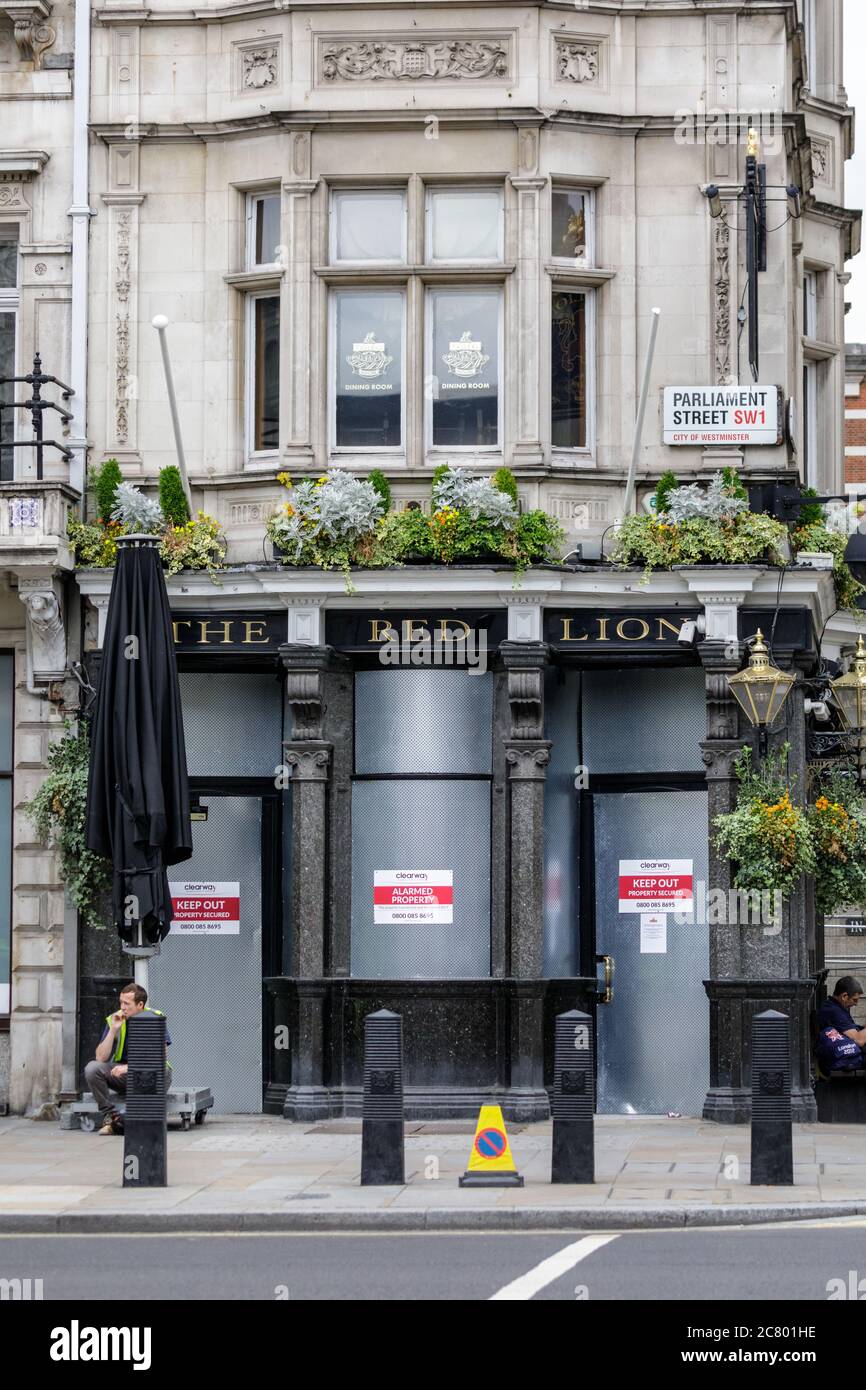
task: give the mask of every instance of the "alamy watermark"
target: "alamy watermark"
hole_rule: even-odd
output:
[[[473,674],[481,674],[487,671],[487,629],[475,629],[464,623],[450,625],[445,621],[432,633],[425,627],[418,627],[407,620],[399,633],[392,626],[385,629],[386,636],[379,648],[379,661],[385,667],[460,667]]]
[[[675,113],[674,139],[676,144],[720,146],[748,145],[751,131],[755,131],[759,139],[761,152],[776,155],[784,153],[784,115],[781,109],[773,111],[742,112],[710,107],[699,101],[695,108],[679,108]]]

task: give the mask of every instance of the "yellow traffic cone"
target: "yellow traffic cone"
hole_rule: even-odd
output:
[[[525,1181],[515,1168],[500,1105],[486,1105],[481,1107],[478,1120],[468,1168],[459,1181],[460,1187],[469,1186],[488,1187],[497,1186],[522,1187]]]

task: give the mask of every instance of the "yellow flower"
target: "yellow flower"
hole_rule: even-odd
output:
[[[292,484],[290,476],[285,470],[277,474],[277,481],[286,488],[291,488]]]
[[[295,510],[290,504],[286,504],[285,509],[285,514],[290,517],[295,514]]]

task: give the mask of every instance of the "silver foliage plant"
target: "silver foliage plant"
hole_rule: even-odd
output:
[[[725,490],[725,482],[721,473],[716,473],[706,491],[697,484],[686,485],[672,490],[667,496],[666,513],[676,523],[694,519],[703,519],[713,522],[729,521],[749,508],[749,500],[732,496]]]
[[[433,495],[434,509],[447,506],[463,511],[473,520],[483,520],[492,524],[512,528],[518,520],[518,510],[510,496],[496,488],[489,478],[475,478],[467,469],[450,469],[434,484]]]
[[[351,541],[373,531],[384,511],[384,500],[370,482],[356,478],[343,470],[331,469],[324,484],[304,480],[289,489],[288,504],[295,510],[293,515],[280,514],[273,524],[274,539],[298,560],[306,543],[326,541]]]
[[[166,523],[162,509],[158,501],[147,497],[133,483],[121,482],[117,488],[115,505],[111,513],[111,519],[120,522],[126,533],[157,533],[165,529]]]

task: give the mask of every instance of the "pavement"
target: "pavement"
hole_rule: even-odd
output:
[[[597,1116],[595,1127],[596,1183],[583,1185],[550,1184],[551,1123],[508,1126],[514,1161],[525,1181],[524,1188],[460,1189],[457,1180],[467,1167],[475,1128],[472,1121],[406,1122],[404,1185],[360,1187],[361,1122],[341,1120],[301,1125],[270,1116],[209,1115],[205,1125],[185,1132],[171,1125],[168,1136],[168,1185],[162,1189],[122,1187],[123,1139],[61,1129],[58,1123],[17,1117],[0,1118],[0,1234],[50,1232],[231,1231],[618,1230],[668,1227],[734,1225],[866,1215],[866,1137],[861,1126],[794,1125],[794,1186],[771,1187],[750,1185],[750,1127],[720,1125],[689,1118]]]

